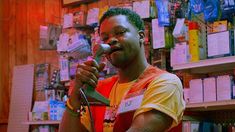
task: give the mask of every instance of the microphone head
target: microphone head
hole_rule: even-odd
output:
[[[95,56],[101,56],[103,54],[107,54],[111,51],[111,47],[107,44],[97,44],[93,47],[94,55]]]

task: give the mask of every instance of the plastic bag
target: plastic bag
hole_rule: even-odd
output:
[[[230,15],[234,13],[235,13],[235,1],[233,0],[220,0],[221,4],[220,3],[221,7],[221,13],[222,11],[221,19],[232,19],[233,15]]]
[[[220,6],[220,1],[218,0],[207,0],[205,1],[204,10],[204,18],[206,22],[211,22],[215,21],[219,18]]]
[[[168,0],[156,0],[156,3],[158,11],[158,18],[159,26],[170,26],[170,14],[168,8],[168,4],[169,4]]]
[[[190,0],[190,7],[192,11],[192,13],[197,14],[199,14],[203,12],[204,8],[204,1],[202,0]]]

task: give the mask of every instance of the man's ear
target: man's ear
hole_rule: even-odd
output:
[[[141,29],[138,33],[140,37],[140,44],[142,45],[144,42],[145,36],[145,32],[142,30]]]
[[[145,32],[142,30],[141,30],[137,33],[139,33],[140,39],[144,39],[145,37]]]

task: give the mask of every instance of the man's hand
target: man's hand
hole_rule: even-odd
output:
[[[85,85],[89,85],[93,87],[94,88],[96,87],[99,77],[99,72],[103,70],[105,66],[105,64],[103,63],[99,64],[94,60],[89,60],[81,64],[78,64],[77,66],[75,78],[75,85],[71,93],[70,98],[72,106],[76,107],[76,108],[80,107],[80,98],[81,98],[79,90]]]
[[[81,98],[80,91],[79,91],[82,86],[83,88],[83,85],[89,85],[95,88],[97,84],[99,76],[99,72],[103,69],[105,65],[102,62],[99,66],[95,60],[89,60],[81,64],[80,63],[77,67],[75,78],[75,85],[72,90],[70,96],[69,100],[71,104],[74,109],[80,109],[81,105],[80,100]],[[67,111],[65,111],[60,125],[59,132],[78,132],[82,131],[83,132],[87,131],[85,127],[83,125],[80,120],[80,116],[76,116],[76,117],[72,115]]]
[[[87,61],[82,64],[78,64],[76,74],[75,81],[77,82],[75,83],[76,87],[80,87],[79,88],[83,86],[83,84],[87,84],[93,87],[96,87],[99,76],[99,73],[102,69],[103,71],[104,65],[102,64],[100,65],[99,66],[95,60],[89,60]]]

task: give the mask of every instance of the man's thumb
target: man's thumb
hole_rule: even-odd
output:
[[[105,67],[105,63],[100,63],[99,66],[99,70],[98,68],[99,72],[102,71]]]

